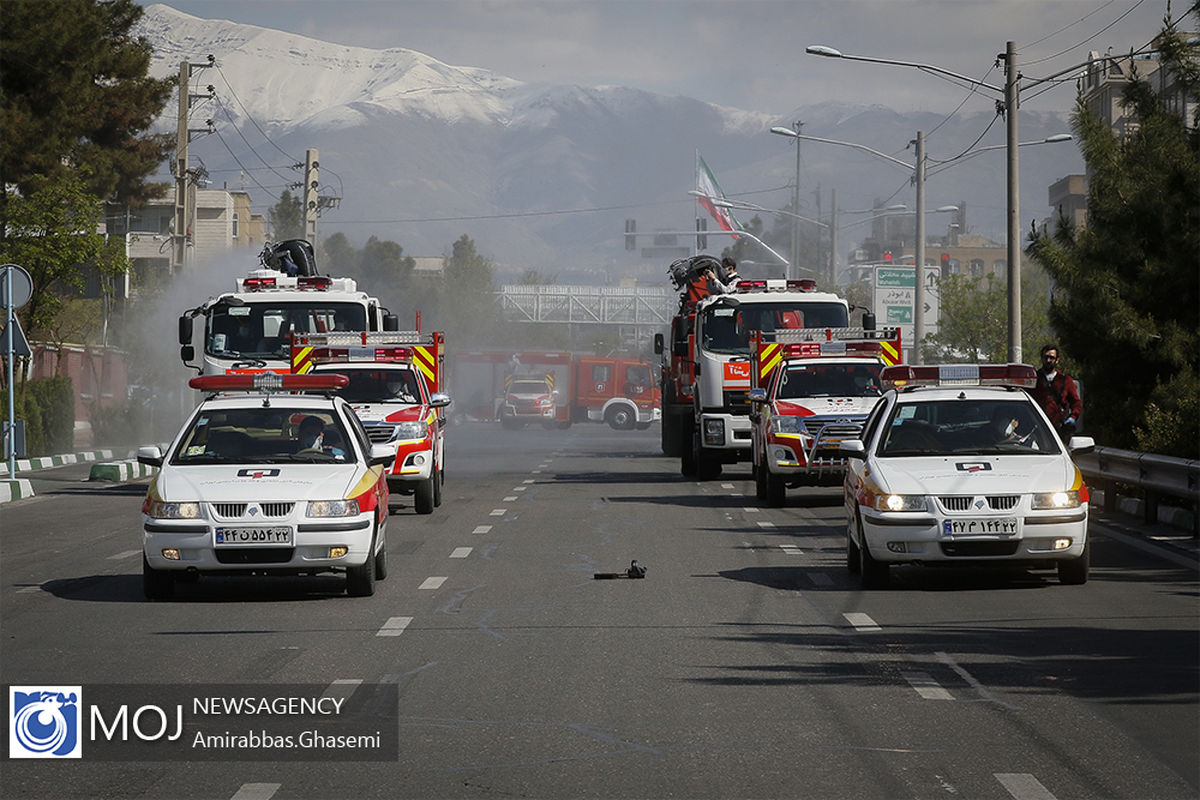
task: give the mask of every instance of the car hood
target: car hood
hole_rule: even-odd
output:
[[[1074,481],[1074,467],[1061,456],[968,456],[957,457],[923,457],[879,459],[874,462],[873,472],[883,491],[898,494],[950,495],[1013,494],[1064,490],[1070,488]]]
[[[361,421],[365,423],[414,421],[426,419],[427,414],[425,407],[420,404],[392,403],[366,403],[364,404],[351,404],[354,411]]]
[[[268,465],[218,465],[163,469],[156,478],[155,485],[158,496],[167,501],[248,502],[271,502],[345,498],[362,473],[362,466],[353,464],[272,464]]]
[[[878,400],[878,397],[815,397],[791,400],[777,400],[775,406],[777,414],[791,416],[845,416],[860,419],[865,418]]]

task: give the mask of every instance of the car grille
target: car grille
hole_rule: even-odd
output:
[[[249,503],[214,503],[213,507],[218,517],[225,518],[240,518],[246,516]],[[285,517],[289,515],[294,507],[294,502],[277,502],[275,503],[259,503],[258,507],[263,517]]]
[[[751,406],[748,391],[743,390],[741,391],[727,391],[723,393],[723,397],[725,408],[730,414],[746,416],[749,415]]]
[[[215,548],[215,555],[218,562],[224,564],[271,564],[286,563],[290,561],[294,552],[294,548],[288,547],[248,547],[246,548]]]
[[[947,512],[966,512],[976,510],[983,510],[982,508],[976,509],[973,504],[977,499],[973,496],[939,496],[938,501]],[[985,496],[984,500],[990,509],[996,511],[1011,510],[1019,504],[1019,495],[1004,495],[1002,496]]]
[[[372,425],[370,426],[365,426],[368,437],[371,442],[377,444],[390,442],[395,436],[395,427],[390,425]]]
[[[989,557],[1010,556],[1016,553],[1021,542],[1014,540],[1007,540],[1003,541],[945,541],[940,544],[943,554],[949,557]]]
[[[835,437],[839,439],[850,439],[857,438],[861,430],[861,424],[853,422],[838,422],[820,418],[811,417],[804,420],[805,431],[810,435],[815,436],[823,431],[826,437]]]

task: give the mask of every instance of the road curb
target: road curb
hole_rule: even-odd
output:
[[[0,482],[4,488],[0,490],[0,503],[15,500],[23,499],[34,495],[30,479],[5,479]]]
[[[145,465],[135,461],[119,461],[95,464],[91,467],[89,480],[101,480],[121,482],[152,475],[157,468]]]
[[[113,450],[109,449],[98,450],[23,459],[17,459],[15,465],[18,472],[36,470],[113,458]]]

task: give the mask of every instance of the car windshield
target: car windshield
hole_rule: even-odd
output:
[[[748,354],[750,349],[749,338],[751,330],[770,331],[806,328],[845,328],[848,324],[846,306],[835,302],[817,302],[795,300],[775,303],[743,303],[735,307],[718,303],[707,308],[701,321],[704,348],[712,352],[730,354]]]
[[[213,307],[208,323],[205,345],[207,354],[220,358],[255,357],[285,358],[290,356],[290,333],[324,332],[340,330],[359,331],[367,329],[365,308],[359,304],[347,302],[315,302],[259,302],[231,305],[220,303]]]
[[[880,365],[876,364],[799,364],[790,366],[780,375],[776,398],[785,399],[830,396],[841,397],[875,397],[880,395],[879,382]]]
[[[391,402],[396,403],[416,403],[421,401],[421,394],[416,375],[408,368],[389,368],[373,370],[324,368],[320,372],[339,372],[349,377],[349,384],[336,392],[339,396],[351,403]]]
[[[273,406],[229,409],[202,409],[190,424],[171,460],[172,465],[312,463],[349,462],[356,460],[349,436],[337,416],[332,411]]]
[[[1047,455],[1061,453],[1058,440],[1028,400],[971,400],[963,399],[923,400],[916,398],[911,401],[897,403],[884,427],[878,454],[882,457],[984,455]]]

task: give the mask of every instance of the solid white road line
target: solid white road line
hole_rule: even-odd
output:
[[[932,700],[954,700],[953,696],[946,690],[940,686],[932,676],[923,672],[906,672],[902,674],[905,679],[922,698]]]
[[[994,773],[996,778],[1015,800],[1056,800],[1055,796],[1031,774],[1025,773]]]
[[[449,556],[451,558],[467,558],[472,551],[473,547],[456,547]]]
[[[135,555],[140,554],[143,552],[140,548],[136,550],[130,550],[121,552],[107,557],[110,560],[119,560],[131,557]]]
[[[447,576],[443,576],[439,577],[429,577],[417,588],[432,590],[440,588],[442,585],[448,578]]]
[[[844,618],[857,630],[861,632],[880,631],[881,627],[867,614],[859,612],[843,613]]]
[[[410,616],[398,616],[389,618],[377,632],[376,636],[400,636],[414,618]]]
[[[486,534],[491,531],[493,526],[489,525],[478,525],[471,533],[478,535]]]
[[[278,783],[246,783],[241,786],[236,793],[232,796],[231,800],[270,800],[282,785]]]

